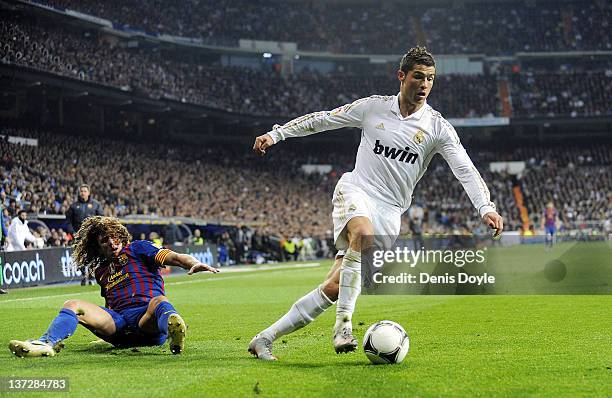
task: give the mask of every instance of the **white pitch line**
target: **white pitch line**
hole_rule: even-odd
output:
[[[0,300],[0,304],[11,302],[28,301],[43,299],[58,297],[65,297],[70,296],[85,295],[95,293],[100,293],[98,292],[81,292],[79,293],[72,293],[53,295],[42,296],[34,297],[22,298],[14,299]]]
[[[254,267],[248,266],[240,266],[225,268],[221,268],[221,274],[229,273],[244,272],[249,272],[269,270],[289,269],[298,268],[308,268],[317,267],[321,265],[319,262],[314,262],[312,263],[305,263],[289,265],[263,265]]]
[[[272,271],[269,273],[275,273],[279,271],[286,271],[296,269],[303,269],[319,267],[321,263],[306,263],[302,264],[283,266],[264,266],[253,269],[246,269],[248,268],[221,270],[221,276],[217,276],[204,279],[199,279],[175,282],[169,282],[165,285],[180,285],[197,283],[204,282],[211,282],[223,280],[250,277],[257,276],[255,275],[248,275],[222,276],[226,273],[265,271]]]
[[[264,266],[250,269],[244,268],[230,270],[230,269],[222,271],[222,275],[226,273],[250,272],[265,271],[271,271],[271,273],[275,273],[277,271],[286,271],[294,269],[300,269],[300,270],[319,267],[321,263],[307,263],[303,264],[283,266]],[[13,299],[0,300],[0,304],[7,303],[38,300],[58,297],[81,296],[91,294],[99,294],[99,291],[90,291],[86,292],[69,293],[61,294]],[[235,279],[256,276],[254,275],[231,275],[227,276],[223,276],[174,282],[168,282],[164,285],[180,285],[207,282],[212,282],[220,280]]]

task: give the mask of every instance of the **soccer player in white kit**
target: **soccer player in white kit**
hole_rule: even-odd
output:
[[[249,352],[263,360],[277,360],[272,353],[272,344],[274,340],[307,325],[337,301],[336,321],[333,330],[333,344],[337,353],[355,351],[358,341],[353,337],[351,319],[361,287],[361,250],[376,244],[374,236],[388,236],[395,240],[400,231],[401,215],[410,205],[414,187],[423,175],[433,156],[438,152],[444,157],[485,223],[495,230],[494,237],[503,231],[503,219],[497,212],[485,183],[464,149],[452,125],[426,103],[435,78],[435,62],[432,55],[423,47],[415,47],[402,57],[397,75],[400,85],[400,93],[394,96],[370,96],[330,111],[312,113],[295,119],[282,126],[275,125],[273,130],[256,138],[253,150],[262,156],[270,146],[288,138],[299,137],[344,127],[362,128],[362,133],[354,170],[343,175],[336,186],[333,197],[333,216],[335,245],[339,251],[335,262],[323,283],[315,289],[296,301],[285,315],[253,338],[249,345]]]

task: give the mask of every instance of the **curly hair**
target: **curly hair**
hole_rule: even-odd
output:
[[[427,51],[426,47],[417,46],[410,49],[402,58],[399,67],[405,74],[412,70],[415,65],[435,66],[435,61],[432,54]]]
[[[98,241],[98,238],[106,239],[111,238],[118,239],[124,246],[128,244],[132,238],[126,227],[120,223],[118,219],[112,217],[94,216],[86,219],[74,237],[73,252],[72,256],[78,268],[82,271],[88,266],[90,274],[93,275],[96,268],[107,263],[108,259],[101,253]]]

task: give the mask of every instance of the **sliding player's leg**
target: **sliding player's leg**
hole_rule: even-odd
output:
[[[339,291],[336,312],[336,320],[333,331],[333,344],[336,352],[338,353],[354,351],[357,347],[358,343],[352,334],[352,315],[354,311],[357,298],[361,290],[361,252],[373,244],[373,225],[368,217],[358,216],[350,219],[346,226],[346,230],[348,238],[349,246],[343,259],[339,272]]]
[[[20,357],[30,357],[53,356],[58,352],[62,345],[62,341],[73,335],[79,322],[91,330],[102,336],[109,336],[114,334],[116,330],[115,322],[113,318],[107,311],[96,305],[82,300],[67,300],[58,314],[53,320],[44,334],[37,340],[29,340],[25,341],[15,340],[11,340],[9,344],[9,349],[16,355]]]
[[[138,322],[138,327],[145,335],[149,335],[155,344],[163,344],[166,338],[168,339],[170,350],[173,354],[179,354],[183,352],[186,333],[186,326],[185,322],[165,296],[156,296],[149,302],[147,310]]]
[[[255,336],[250,342],[248,351],[260,359],[267,360],[274,360],[278,359],[272,353],[272,343],[278,338],[282,336],[293,332],[305,326],[311,322],[328,308],[336,301],[338,294],[338,285],[339,271],[342,261],[342,253],[339,253],[324,282],[319,286],[296,301],[291,307],[288,312],[267,328]]]

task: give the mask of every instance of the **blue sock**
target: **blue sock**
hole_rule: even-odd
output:
[[[167,334],[168,332],[168,317],[172,314],[178,313],[177,312],[174,307],[169,302],[165,301],[159,304],[155,309],[155,313],[157,320],[158,325],[158,329],[160,333]]]
[[[65,339],[74,334],[78,324],[78,319],[74,311],[64,308],[63,308],[51,323],[46,332],[41,336],[39,340],[54,345],[60,341]]]

